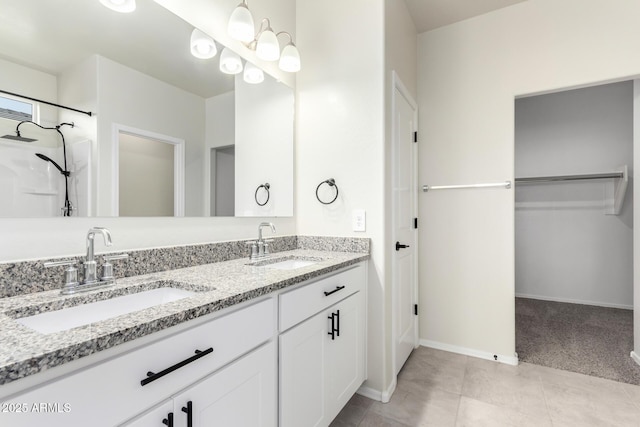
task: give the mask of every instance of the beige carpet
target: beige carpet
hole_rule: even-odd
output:
[[[640,385],[640,366],[630,358],[630,353],[633,349],[633,310],[627,310],[520,298],[516,298],[516,349],[520,361],[571,371],[632,384]]]

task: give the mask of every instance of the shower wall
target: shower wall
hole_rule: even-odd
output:
[[[0,139],[0,148],[2,152],[0,159],[0,195],[0,217],[19,218],[29,218],[61,216],[61,209],[64,204],[64,193],[65,189],[63,176],[59,172],[51,163],[36,157],[35,153],[41,153],[56,161],[61,167],[64,163],[62,152],[62,147],[54,148],[44,147],[21,142]],[[78,209],[72,216],[87,215],[88,211],[91,149],[89,141],[85,141],[67,146],[68,168],[71,172],[69,180],[69,197],[74,207]]]

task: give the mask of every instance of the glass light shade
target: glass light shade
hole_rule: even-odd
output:
[[[135,0],[100,0],[100,3],[112,10],[123,13],[128,13],[133,12],[136,8],[136,4]]]
[[[214,40],[203,32],[196,28],[192,31],[190,42],[191,51],[192,55],[198,58],[205,59],[209,59],[213,57],[217,54],[217,48]]]
[[[262,33],[258,39],[256,47],[256,53],[257,57],[263,60],[268,61],[273,61],[277,60],[280,56],[280,47],[276,35],[270,28],[262,32]]]
[[[245,66],[244,71],[243,78],[245,82],[252,84],[258,84],[264,81],[264,72],[259,68],[253,64],[248,61]]]
[[[227,74],[237,74],[243,71],[243,67],[242,62],[240,57],[236,53],[225,47],[222,51],[220,58],[220,71]]]
[[[298,72],[301,68],[301,63],[299,53],[297,48],[293,43],[289,43],[283,50],[279,62],[279,68],[284,71],[289,72]]]
[[[228,23],[228,34],[234,39],[247,43],[253,40],[255,35],[255,31],[254,22],[251,13],[245,4],[241,3],[233,11]]]

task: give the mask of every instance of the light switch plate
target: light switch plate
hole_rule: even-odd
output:
[[[362,232],[366,231],[366,211],[362,209],[354,209],[352,213],[353,225],[353,231],[357,231]]]

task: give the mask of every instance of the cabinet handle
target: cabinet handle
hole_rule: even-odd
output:
[[[326,292],[325,290],[324,295],[327,296],[328,296],[341,290],[345,288],[345,286],[336,286],[336,289],[332,290],[334,291]]]
[[[331,335],[331,339],[334,340],[335,340],[335,315],[333,312],[329,317],[328,315],[328,319],[331,319],[331,328],[329,333],[328,331],[328,335]]]
[[[337,310],[336,317],[337,317],[336,326],[336,334],[339,338],[340,334],[340,310]]]
[[[171,411],[169,414],[168,412],[168,417],[162,420],[163,424],[167,425],[167,427],[172,427],[174,426],[173,419],[173,414]]]
[[[209,348],[203,351],[195,350],[195,355],[188,358],[174,365],[167,368],[162,371],[157,373],[151,372],[152,371],[147,372],[147,378],[141,380],[141,386],[144,386],[174,371],[204,356],[213,352],[213,348]]]
[[[182,411],[186,413],[187,415],[187,427],[193,427],[193,410],[192,401],[188,401],[186,407],[182,407]]]

